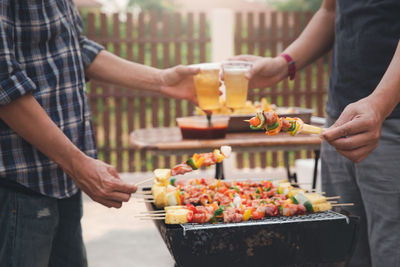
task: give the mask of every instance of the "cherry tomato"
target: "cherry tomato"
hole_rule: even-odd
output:
[[[257,117],[252,117],[249,121],[250,125],[254,126],[258,126],[260,123],[261,122],[259,118]]]
[[[264,182],[264,187],[268,189],[269,187],[271,190],[273,186],[271,181],[268,181]],[[266,190],[268,191],[270,190]]]
[[[259,220],[263,218],[264,216],[265,215],[261,212],[259,212],[255,210],[256,211],[252,211],[251,216],[251,218],[255,220]]]
[[[186,218],[187,216],[187,221],[190,222],[194,221],[193,220],[193,212],[188,212]]]
[[[274,210],[274,214],[275,216],[279,215],[278,207],[276,204]]]

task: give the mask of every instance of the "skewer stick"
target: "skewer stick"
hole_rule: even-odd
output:
[[[140,192],[136,191],[138,192],[133,193],[133,195],[141,195],[150,196],[153,194],[151,193],[144,193]]]
[[[334,204],[330,205],[333,207],[338,206],[354,206],[354,203],[340,203],[338,204]]]
[[[136,194],[149,195],[151,195],[151,192],[149,191],[136,191],[135,195]]]
[[[242,120],[245,122],[250,122],[250,120]]]
[[[154,196],[153,195],[149,195],[135,194],[136,193],[132,194],[132,197],[137,198],[154,198]]]
[[[293,182],[290,184],[295,185],[300,185],[298,186],[303,185],[310,185],[313,183],[307,182],[303,183]]]
[[[340,199],[340,196],[333,196],[331,197],[326,197],[327,200]]]
[[[143,214],[141,215],[135,215],[135,218],[157,218],[161,217],[165,218],[165,214]]]
[[[303,124],[303,126],[301,132],[301,133],[310,134],[321,134],[322,132],[322,128],[315,126],[307,124]]]
[[[165,213],[165,210],[155,210],[153,211],[141,211],[140,214],[150,214],[161,213]]]
[[[132,194],[132,197],[141,198],[154,198],[154,196],[152,195],[148,195],[136,194]]]
[[[134,195],[131,197],[138,199],[153,200],[154,200],[154,197],[152,196],[138,196]]]
[[[149,217],[145,217],[147,218],[139,218],[139,220],[147,221],[150,220],[165,220],[165,217],[151,217],[153,218]]]
[[[336,201],[328,201],[328,203],[333,204],[339,203]]]
[[[134,217],[139,218],[154,217],[165,217],[165,214],[143,214],[141,215],[137,215]]]
[[[135,186],[137,186],[145,183],[153,180],[155,178],[153,177],[151,178],[149,178],[137,183]]]
[[[148,200],[138,199],[139,200],[136,202],[140,203],[153,203],[156,201],[152,200]]]

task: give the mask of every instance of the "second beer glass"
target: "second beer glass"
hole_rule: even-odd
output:
[[[248,62],[240,61],[230,61],[223,63],[222,67],[224,75],[224,81],[226,90],[225,94],[226,98],[226,106],[232,108],[239,108],[245,106],[247,100],[248,84],[248,80],[245,76],[246,72],[251,68],[252,64]]]

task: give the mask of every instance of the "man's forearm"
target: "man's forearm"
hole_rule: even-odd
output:
[[[0,118],[12,129],[20,136],[62,167],[69,173],[74,168],[72,160],[78,162],[83,159],[84,155],[64,134],[55,124],[36,100],[30,93],[17,99],[5,106],[0,107]]]
[[[329,51],[333,45],[335,26],[335,0],[324,0],[319,10],[315,14],[307,26],[301,34],[289,47],[285,49],[284,53],[288,53],[296,62],[297,69],[301,69]]]
[[[90,78],[128,88],[138,88],[151,91],[160,92],[161,88],[160,70],[155,68],[143,65],[128,61],[116,56],[109,52],[102,50],[98,55],[86,71],[86,75]]]
[[[386,118],[400,102],[400,42],[399,40],[397,48],[390,64],[388,68],[380,82],[377,87],[374,91],[369,97],[370,99],[375,100],[380,111],[383,117]]]

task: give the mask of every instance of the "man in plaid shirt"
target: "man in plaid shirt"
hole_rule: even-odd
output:
[[[0,2],[0,205],[0,266],[87,266],[80,222],[82,214],[81,189],[94,200],[108,207],[120,208],[138,188],[122,181],[113,167],[96,159],[95,144],[87,96],[85,90],[85,76],[124,87],[155,91],[171,97],[194,100],[193,76],[199,70],[181,66],[161,70],[126,61],[107,52],[99,45],[82,36],[82,23],[72,0],[39,0],[19,1],[5,0]]]

